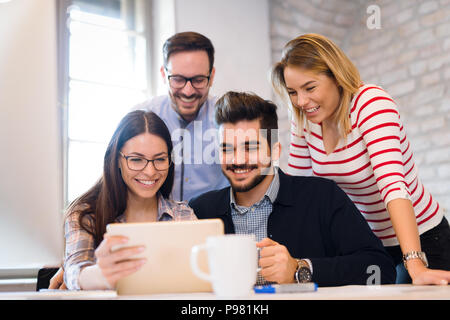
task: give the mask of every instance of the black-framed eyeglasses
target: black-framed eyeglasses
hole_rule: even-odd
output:
[[[187,82],[189,81],[194,88],[197,89],[202,89],[206,88],[209,83],[210,79],[210,75],[206,76],[202,75],[195,76],[190,78],[179,75],[169,75],[168,78],[169,84],[172,88],[176,89],[180,89],[184,88]]]
[[[122,157],[125,158],[127,165],[128,168],[133,171],[140,171],[144,170],[147,166],[150,161],[153,165],[156,170],[161,171],[167,170],[170,166],[171,165],[171,161],[170,157],[166,155],[153,159],[150,160],[143,157],[131,155],[130,156],[126,156],[121,152],[119,152]]]

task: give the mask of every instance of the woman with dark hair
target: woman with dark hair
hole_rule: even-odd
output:
[[[114,133],[105,153],[103,175],[93,187],[73,202],[67,210],[65,222],[65,233],[66,243],[64,267],[64,282],[68,289],[109,289],[114,287],[119,279],[135,272],[146,262],[142,259],[128,259],[142,251],[142,247],[130,247],[111,252],[111,246],[127,243],[127,238],[105,234],[107,224],[117,222],[143,222],[196,219],[192,209],[182,202],[176,202],[168,199],[172,189],[174,177],[174,165],[171,160],[172,146],[171,135],[163,121],[154,113],[139,110],[131,112],[124,117]]]

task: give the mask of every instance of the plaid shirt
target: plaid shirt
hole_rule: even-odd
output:
[[[68,289],[73,290],[80,290],[78,279],[81,271],[84,267],[96,264],[94,241],[94,237],[80,227],[79,221],[79,214],[71,214],[66,218],[65,225],[65,237],[66,241],[64,267],[64,280]],[[186,220],[196,220],[197,218],[192,209],[188,206],[186,202],[181,202],[165,199],[158,192],[158,212],[157,221]],[[84,217],[86,224],[90,229],[93,225],[93,221],[92,216],[88,215]],[[126,218],[123,213],[114,221],[121,223],[126,222]]]
[[[272,181],[263,198],[258,202],[249,207],[240,206],[236,203],[232,189],[230,187],[230,201],[232,218],[236,234],[254,234],[257,242],[258,242],[267,237],[267,224],[270,213],[271,214],[273,207],[272,205],[276,198],[278,193],[280,184],[279,179],[278,170],[275,166],[274,171],[274,176]],[[269,283],[258,273],[256,284],[260,285]]]

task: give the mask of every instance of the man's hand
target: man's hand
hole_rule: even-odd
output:
[[[290,283],[294,282],[294,276],[297,266],[297,262],[289,253],[286,247],[268,238],[265,238],[256,244],[258,248],[261,248],[260,255],[259,264],[261,268],[260,274],[266,279],[264,280],[280,283]]]

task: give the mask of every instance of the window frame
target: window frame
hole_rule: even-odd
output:
[[[74,4],[73,0],[58,0],[56,5],[57,9],[57,37],[58,59],[58,114],[61,125],[61,140],[63,180],[63,203],[65,208],[73,199],[69,199],[69,146],[71,141],[77,141],[79,140],[69,138],[69,103],[70,81],[87,82],[86,80],[70,77],[69,73],[70,27],[71,18],[70,11]],[[154,62],[151,58],[152,52],[152,25],[151,21],[153,0],[135,0],[139,2],[139,8],[142,9],[141,16],[143,20],[142,25],[145,31],[139,32],[130,29],[120,30],[129,36],[142,37],[146,43],[146,68],[145,72],[146,80],[146,88],[142,89],[144,94],[147,99],[154,94],[155,86],[151,75],[154,68],[152,64]],[[93,82],[93,84],[114,87],[114,85],[100,82]],[[95,141],[83,141],[87,143],[91,143]]]

